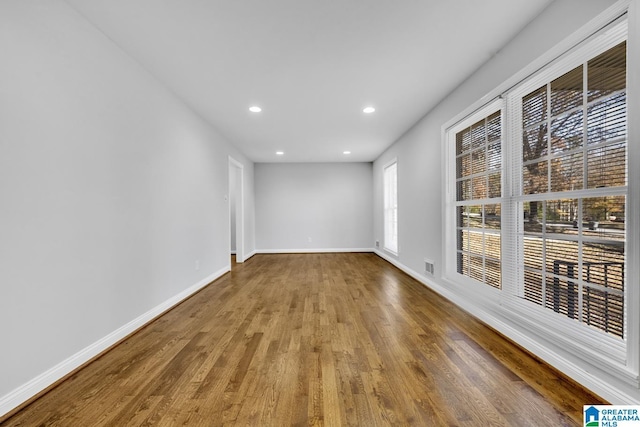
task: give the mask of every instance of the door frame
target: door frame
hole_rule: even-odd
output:
[[[234,173],[236,173],[235,188],[231,188],[231,180],[229,180],[229,221],[228,221],[230,233],[228,241],[229,243],[229,254],[231,254],[231,195],[233,191],[235,202],[235,219],[236,251],[236,263],[242,263],[245,261],[244,240],[244,165],[229,155],[228,169],[229,177]]]

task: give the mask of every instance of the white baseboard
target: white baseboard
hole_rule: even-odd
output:
[[[301,249],[258,249],[253,253],[275,254],[280,253],[284,254],[289,253],[341,253],[364,252],[374,252],[374,248],[303,248]]]
[[[43,373],[4,396],[0,397],[0,419],[11,411],[18,407],[100,354],[139,329],[160,315],[181,302],[227,272],[230,268],[224,268],[207,277],[138,317]]]
[[[239,263],[243,263],[245,262],[254,255],[256,254],[256,252],[255,250],[245,255],[244,258],[240,257],[241,256],[236,255],[236,262]]]
[[[379,250],[374,250],[376,254],[421,283],[450,301],[510,339],[570,378],[613,404],[638,405],[640,400],[634,392],[626,392],[618,385],[607,382],[580,366],[561,356],[551,348],[547,347],[508,323],[508,321],[486,310],[434,281],[410,268]],[[592,402],[584,402],[588,404]]]

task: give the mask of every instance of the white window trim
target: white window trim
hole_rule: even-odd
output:
[[[457,272],[457,256],[453,256],[457,250],[457,225],[452,214],[455,210],[457,205],[456,170],[456,136],[459,132],[498,111],[503,112],[504,103],[502,98],[496,98],[446,130],[446,144],[444,148],[447,168],[445,195],[446,199],[445,229],[444,248],[444,260],[445,266],[444,275],[445,279],[456,282],[460,282],[471,287],[479,287],[480,293],[486,288],[494,289],[499,295],[501,291]],[[487,203],[504,203],[504,197],[485,199]],[[504,168],[501,162],[500,172],[501,176],[501,188],[504,188]],[[504,129],[504,114],[501,114],[501,129]],[[504,137],[502,137],[502,151],[504,148]],[[502,239],[501,246],[505,243]]]

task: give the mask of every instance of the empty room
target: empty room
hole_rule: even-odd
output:
[[[0,0],[0,401],[0,426],[250,425],[463,426],[611,425],[639,421],[640,357],[640,0],[262,0],[224,1]]]

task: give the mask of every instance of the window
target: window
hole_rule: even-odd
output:
[[[624,336],[625,217],[627,176],[626,155],[626,42],[622,41],[521,97],[522,114],[521,209],[523,213],[521,224],[523,234],[521,245],[524,286],[522,298],[620,338]]]
[[[551,327],[565,329],[564,340],[575,340],[585,348],[603,338],[621,344],[625,338],[626,254],[627,231],[626,222],[628,190],[627,151],[627,105],[626,21],[614,25],[515,86],[502,96],[446,130],[449,193],[447,207],[447,277],[481,295],[500,295],[500,303],[511,315],[543,333]]]
[[[397,191],[397,162],[396,160],[384,167],[383,176],[384,198],[384,248],[392,253],[397,254],[398,250],[398,234],[397,230],[398,226]]]
[[[496,288],[501,288],[501,242],[500,233],[501,203],[501,163],[502,132],[501,111],[496,111],[489,115],[455,133],[456,159],[456,218],[457,272]]]

